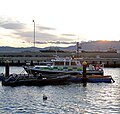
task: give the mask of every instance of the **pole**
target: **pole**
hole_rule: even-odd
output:
[[[33,19],[34,27],[34,52],[35,50],[35,21]]]
[[[87,77],[86,72],[87,62],[85,60],[82,64],[83,66],[83,75],[82,82],[85,83],[87,82]]]
[[[77,59],[78,58],[79,52],[79,42],[77,42],[76,45],[77,50],[76,55]]]
[[[9,75],[9,61],[7,59],[5,62],[5,77],[8,77]]]

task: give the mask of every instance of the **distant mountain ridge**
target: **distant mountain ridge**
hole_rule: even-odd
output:
[[[81,42],[80,45],[83,51],[84,50],[90,51],[88,50],[93,51],[103,51],[107,50],[111,47],[115,49],[117,49],[118,52],[120,52],[120,41],[91,41],[89,42]],[[64,47],[51,47],[39,48],[35,47],[37,48],[32,47],[22,48],[24,47],[18,48],[6,46],[1,46],[0,48],[0,52],[15,52],[28,51],[32,51],[36,50],[34,51],[46,50],[53,49],[57,50],[57,49],[61,50],[74,51],[76,50],[76,45],[72,45],[74,46]]]

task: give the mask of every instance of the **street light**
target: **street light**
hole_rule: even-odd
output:
[[[35,21],[33,19],[34,27],[34,51],[35,49]]]

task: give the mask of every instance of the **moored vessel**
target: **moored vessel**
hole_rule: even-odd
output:
[[[37,65],[33,67],[29,66],[24,66],[25,71],[30,74],[37,74],[42,73],[44,75],[53,75],[51,76],[58,74],[74,74],[72,75],[78,74],[82,74],[83,70],[82,68],[83,66],[81,64],[83,60],[83,58],[69,58],[71,57],[64,58],[56,57],[56,58],[51,60],[51,62],[54,64],[50,65]],[[88,64],[87,71],[87,75],[91,75],[94,74],[98,75],[102,75],[104,74],[103,67],[102,65],[96,65],[94,66],[90,64],[89,66]]]

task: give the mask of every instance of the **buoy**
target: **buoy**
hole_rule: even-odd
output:
[[[45,95],[43,95],[43,100],[47,100],[47,96]]]

